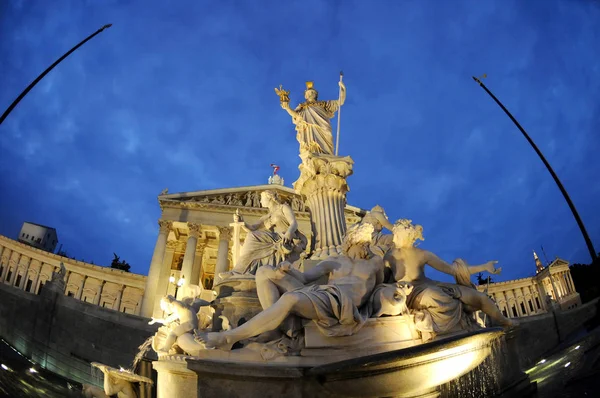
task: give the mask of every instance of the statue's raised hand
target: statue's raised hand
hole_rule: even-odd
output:
[[[485,263],[486,271],[492,274],[500,274],[502,269],[503,268],[496,268],[495,265],[496,264],[499,262],[495,260]]]
[[[288,110],[290,109],[289,102],[281,102],[280,104],[282,108],[283,109]]]

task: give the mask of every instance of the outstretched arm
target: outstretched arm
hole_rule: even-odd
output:
[[[316,266],[309,270],[304,272],[301,272],[291,267],[291,264],[288,262],[281,263],[279,267],[282,271],[292,276],[300,281],[301,283],[306,284],[314,281],[325,275],[331,274],[330,273],[339,266],[339,263],[333,260],[326,260],[319,262]]]
[[[424,251],[426,263],[433,267],[435,269],[441,272],[454,276],[456,276],[456,269],[454,265],[449,264],[442,260],[434,254],[428,251]],[[493,274],[498,274],[501,272],[501,268],[495,268],[495,264],[497,264],[497,261],[490,261],[484,264],[472,266],[468,266],[469,274],[475,274],[481,272],[486,271]]]
[[[246,222],[244,222],[244,228],[245,228],[250,231],[255,231],[263,227],[264,225],[264,223],[269,216],[268,214],[266,215],[261,217],[257,223],[255,224],[249,224]]]
[[[435,254],[428,251],[423,251],[425,258],[425,263],[428,264],[435,269],[446,274],[454,276],[456,275],[456,271],[454,266],[444,261],[435,255]]]
[[[296,119],[300,117],[298,113],[290,108],[289,103],[290,102],[283,102],[282,101],[281,106],[293,119]]]
[[[387,217],[383,212],[377,211],[372,211],[371,214],[382,226],[390,231],[394,230],[393,229],[393,226]]]

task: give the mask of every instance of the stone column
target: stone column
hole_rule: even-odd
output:
[[[163,260],[165,252],[168,234],[172,227],[172,221],[160,220],[159,223],[159,233],[152,258],[144,292],[141,309],[141,316],[146,317],[151,317],[154,307],[154,303]]]
[[[322,259],[327,257],[340,255],[342,240],[346,232],[345,210],[346,200],[346,194],[349,190],[346,178],[352,174],[353,160],[349,157],[342,157],[327,155],[319,155],[306,152],[300,155],[302,162],[299,167],[300,177],[294,184],[295,191],[303,197],[311,215],[312,236],[314,237],[314,251],[310,259]]]
[[[42,269],[44,263],[40,261],[40,265],[37,271],[35,278],[32,282],[32,293],[37,293],[37,288]]]
[[[12,260],[12,264],[14,265],[13,270],[11,274],[10,278],[11,279],[6,281],[8,284],[12,286],[15,280],[18,273],[18,270],[20,259],[22,255],[18,253],[13,252],[13,256],[17,258]],[[10,260],[9,263],[10,265]]]
[[[124,285],[119,285],[118,289],[116,293],[116,297],[115,302],[113,306],[113,309],[117,311],[120,311],[120,306],[122,299],[122,297],[125,287]]]
[[[21,263],[24,264],[22,277],[20,283],[17,287],[23,290],[26,285],[27,279],[27,275],[32,259],[30,258],[26,258],[25,263]]]
[[[577,292],[571,275],[570,272],[567,272],[567,278],[571,286],[573,293],[575,293]]]
[[[574,292],[571,285],[570,284],[568,278],[569,273],[568,271],[564,271],[562,275],[563,281],[566,287],[569,294],[573,294]]]
[[[81,300],[82,295],[85,284],[87,278],[88,277],[84,275],[79,287],[76,295],[75,296],[76,299]]]
[[[157,286],[155,299],[154,304],[153,317],[161,317],[163,312],[160,308],[160,301],[163,297],[167,295],[169,283],[169,278],[171,274],[171,269],[175,252],[179,243],[178,241],[168,241],[166,245],[166,249],[161,268],[159,279]]]
[[[5,247],[2,253],[2,256],[0,256],[0,261],[2,261],[3,267],[3,269],[0,276],[0,283],[4,282],[6,276],[9,268],[10,266],[10,259],[12,255],[12,251]],[[6,261],[4,261],[4,258],[6,258]]]
[[[103,290],[103,288],[106,282],[105,281],[101,281],[99,288],[98,288],[96,296],[94,298],[94,302],[92,302],[96,305],[100,305],[101,298]]]
[[[199,224],[191,223],[187,222],[189,233],[187,241],[182,267],[181,274],[184,279],[184,285],[178,289],[177,299],[183,298],[187,292],[187,284],[192,283],[192,271],[195,259],[196,249],[198,239],[201,229]]]
[[[214,285],[220,280],[219,275],[220,273],[227,272],[229,268],[228,265],[228,260],[229,242],[231,238],[232,232],[231,227],[218,227],[219,233],[219,243],[218,247],[216,267],[215,266]]]
[[[240,241],[241,235],[241,230],[244,223],[243,221],[238,221],[240,218],[239,213],[234,214],[234,222],[230,223],[230,227],[232,228],[232,265],[234,268],[238,260],[241,247]]]
[[[553,279],[557,287],[559,294],[560,298],[563,298],[565,295],[564,287],[561,282],[557,274],[553,274]]]
[[[552,274],[549,273],[549,276],[550,282],[553,292],[554,297],[553,297],[556,302],[558,302],[559,299],[558,292],[557,288],[554,282],[554,280]]]
[[[206,245],[205,243],[201,243],[197,245],[195,258],[190,279],[190,283],[201,286],[200,279],[200,275],[201,271],[204,252]]]

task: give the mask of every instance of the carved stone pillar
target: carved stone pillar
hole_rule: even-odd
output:
[[[577,292],[571,275],[570,272],[567,272],[567,276],[568,282],[569,282],[572,289],[573,293],[575,293]]]
[[[237,263],[239,257],[241,246],[240,242],[241,236],[241,229],[244,224],[244,222],[239,221],[235,221],[237,218],[234,215],[234,222],[230,223],[230,227],[232,228],[232,266],[235,267]]]
[[[120,311],[120,307],[122,299],[122,296],[124,292],[125,286],[123,285],[119,285],[116,295],[115,302],[113,306],[113,309],[117,311]]]
[[[23,271],[21,280],[19,284],[19,286],[15,286],[23,290],[26,285],[27,281],[27,275],[32,261],[34,261],[30,258],[26,258],[24,262],[20,262],[23,266]]]
[[[314,251],[310,259],[320,259],[332,256],[336,256],[341,253],[342,240],[346,232],[346,224],[344,211],[346,203],[346,194],[349,190],[346,178],[352,174],[353,160],[349,157],[341,157],[329,155],[320,155],[306,152],[300,155],[302,162],[299,166],[300,176],[294,184],[295,191],[303,197],[311,215],[312,236],[314,237]]]
[[[186,285],[191,283],[192,277],[192,271],[195,259],[196,249],[198,238],[201,232],[201,228],[199,224],[191,223],[188,222],[189,235],[188,236],[182,267],[181,274],[184,279],[184,285],[178,289],[177,299],[181,299],[185,294],[187,290]]]
[[[549,278],[553,293],[553,297],[556,302],[558,302],[559,299],[557,287],[556,288],[555,283],[552,274],[549,273]]]
[[[75,296],[76,299],[81,300],[83,291],[87,277],[87,276],[84,275],[80,284],[76,295]]]
[[[232,232],[231,227],[218,227],[219,233],[219,242],[217,255],[217,259],[214,278],[215,284],[220,280],[219,274],[228,271],[228,260],[229,242],[231,238]]]
[[[190,280],[190,284],[201,285],[200,278],[201,271],[204,252],[206,245],[205,243],[199,243],[196,248],[196,253],[194,263],[192,269]]]
[[[100,305],[101,298],[103,290],[103,288],[106,282],[105,281],[101,281],[101,282],[95,297],[94,298],[94,302],[92,302],[96,305]]]
[[[154,304],[153,317],[161,317],[163,312],[160,308],[160,302],[161,298],[167,295],[169,284],[169,278],[171,274],[171,269],[176,248],[178,247],[179,243],[178,241],[168,241],[166,245],[165,253],[161,267],[161,270],[157,287],[155,299]]]
[[[147,317],[151,317],[154,307],[154,303],[163,260],[165,252],[168,234],[172,227],[172,221],[160,220],[159,223],[159,233],[152,258],[144,292],[141,309],[141,316]]]
[[[12,255],[12,251],[5,247],[0,258],[0,260],[2,264],[3,265],[2,270],[0,277],[0,283],[4,281],[10,267],[10,259]]]

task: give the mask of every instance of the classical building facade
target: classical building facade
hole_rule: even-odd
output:
[[[82,301],[118,311],[140,315],[141,303],[146,280],[145,276],[105,267],[95,265],[60,256],[5,237],[0,235],[0,283],[7,284],[34,294],[39,294],[45,283],[50,280],[53,272],[58,269],[61,261],[67,270],[65,295],[70,296]]]
[[[55,249],[58,242],[57,232],[54,228],[30,222],[24,222],[23,224],[17,240],[30,246],[52,253]]]
[[[175,294],[178,288],[177,282],[183,280],[191,284],[202,286],[208,295],[218,274],[230,270],[236,262],[246,235],[242,227],[243,222],[234,222],[234,214],[238,214],[245,221],[251,224],[256,223],[263,216],[267,214],[267,210],[260,206],[260,193],[266,190],[273,190],[277,192],[281,200],[291,206],[298,222],[299,229],[311,242],[311,228],[309,214],[301,197],[291,188],[281,185],[281,181],[270,179],[272,184],[171,194],[163,193],[158,198],[162,213],[159,223],[159,233],[152,258],[141,312],[143,316],[160,316],[162,312],[159,306],[160,298],[167,294]],[[346,225],[350,225],[359,221],[365,212],[359,208],[346,205],[345,210]],[[306,250],[311,250],[310,243]]]
[[[552,307],[564,310],[571,309],[581,305],[581,299],[575,288],[569,269],[569,263],[563,259],[557,258],[547,266],[543,266],[535,255],[537,272],[535,276],[502,282],[493,283],[478,286],[478,290],[487,293],[496,303],[505,316],[512,318],[530,316],[552,311]]]

